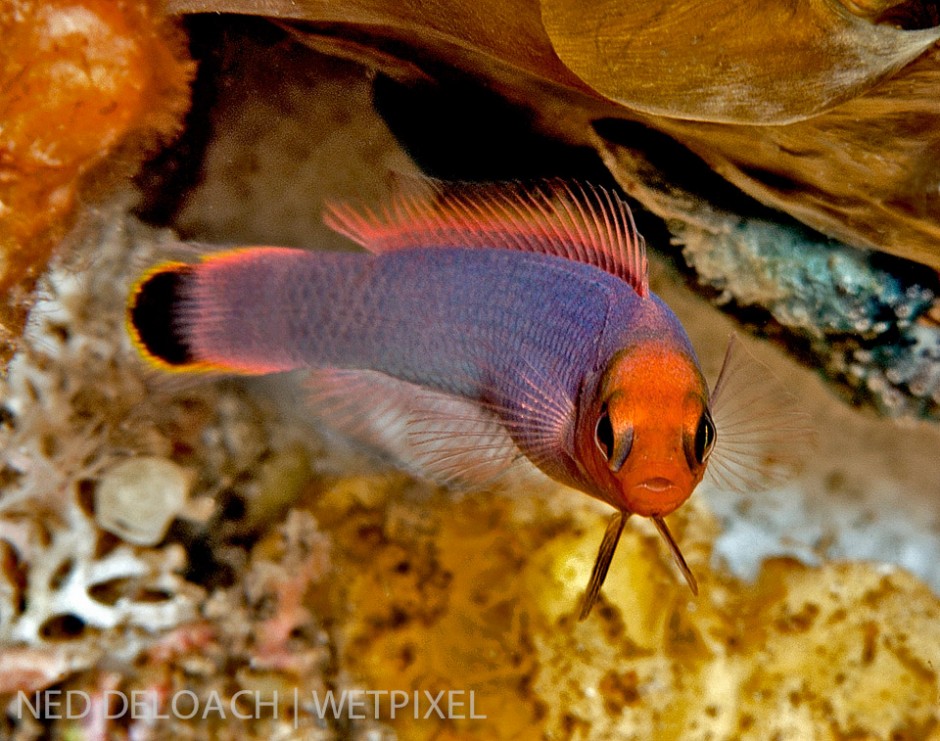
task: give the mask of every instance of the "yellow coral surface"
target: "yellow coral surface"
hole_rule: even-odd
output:
[[[529,738],[636,739],[939,739],[937,669],[940,664],[940,602],[926,587],[903,571],[879,565],[848,563],[811,568],[785,558],[767,562],[755,584],[743,583],[709,567],[710,545],[717,527],[705,509],[688,506],[673,524],[701,584],[701,595],[694,599],[675,572],[651,526],[640,520],[627,527],[596,611],[584,622],[576,622],[578,602],[605,526],[603,513],[585,504],[581,495],[561,490],[546,498],[493,493],[457,498],[443,493],[400,500],[401,478],[341,479],[310,506],[337,543],[331,593],[313,595],[314,609],[334,616],[341,661],[358,686],[379,690],[474,692],[474,719],[465,705],[450,719],[415,717],[411,709],[392,720],[387,706],[379,712],[403,739]]]

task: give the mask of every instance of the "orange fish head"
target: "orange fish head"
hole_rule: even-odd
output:
[[[606,501],[622,511],[658,519],[672,512],[685,502],[702,479],[716,436],[708,405],[707,386],[694,360],[683,353],[650,341],[622,351],[614,356],[601,377],[596,397],[585,411],[578,430],[578,447],[582,465]]]

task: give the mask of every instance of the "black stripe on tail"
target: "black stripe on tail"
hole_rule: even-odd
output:
[[[198,361],[190,352],[179,317],[179,307],[184,297],[186,284],[193,276],[193,267],[175,264],[161,268],[147,276],[139,283],[128,307],[128,319],[131,332],[142,352],[155,362],[177,367],[193,364]]]

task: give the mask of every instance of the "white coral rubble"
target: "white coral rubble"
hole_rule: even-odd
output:
[[[6,657],[27,656],[21,663],[7,667],[6,685],[30,688],[45,686],[68,673],[92,665],[102,650],[129,660],[145,645],[144,637],[195,618],[203,590],[183,580],[186,557],[179,543],[147,549],[110,537],[94,519],[90,493],[102,485],[101,476],[123,460],[135,460],[136,453],[162,453],[161,444],[134,412],[147,397],[140,367],[122,339],[122,308],[129,281],[136,269],[129,257],[131,244],[154,244],[160,236],[124,215],[128,203],[118,202],[80,230],[84,240],[71,253],[86,256],[93,247],[95,264],[80,271],[63,261],[49,269],[21,349],[0,384],[0,532],[0,640]],[[179,500],[179,482],[163,476]],[[111,500],[104,521],[120,513]],[[116,629],[120,635],[102,636],[102,632]]]

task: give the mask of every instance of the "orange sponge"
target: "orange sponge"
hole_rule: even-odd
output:
[[[189,84],[194,71],[182,31],[162,14],[158,0],[116,2],[112,0],[27,0],[0,10],[0,35],[4,40],[4,53],[0,59],[0,368],[11,353],[30,302],[31,285],[69,226],[80,196],[102,191],[106,185],[133,172],[148,152],[176,132],[189,103]]]

